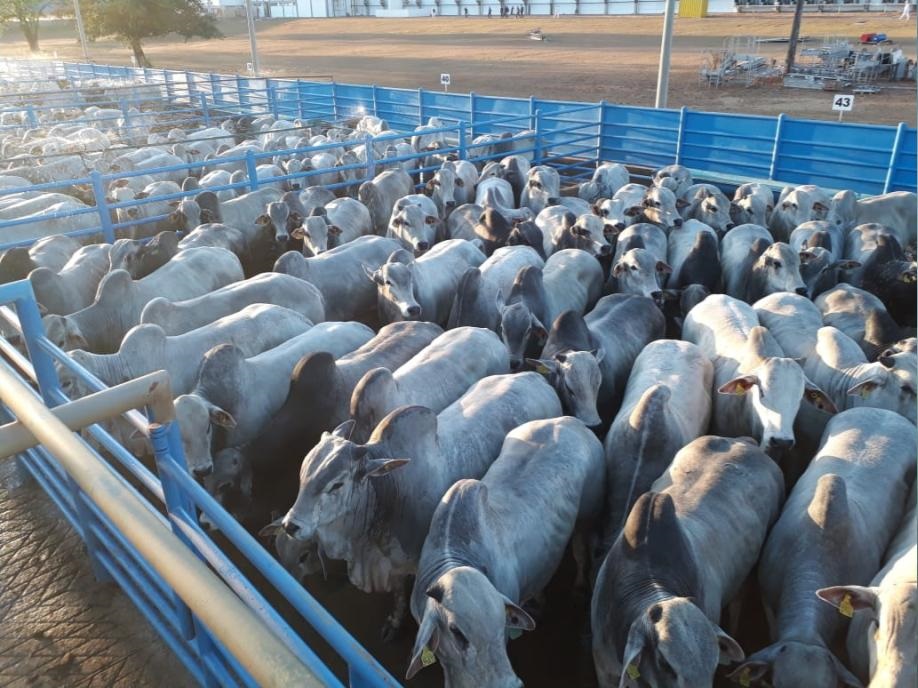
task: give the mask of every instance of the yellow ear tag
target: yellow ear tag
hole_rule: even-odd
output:
[[[744,688],[749,688],[751,685],[750,671],[749,667],[745,667],[740,674],[739,679],[739,684]]]
[[[632,663],[627,666],[626,672],[630,679],[635,680],[640,677],[640,673],[637,666]]]
[[[421,656],[421,663],[423,667],[427,667],[435,663],[436,659],[435,655],[429,648],[425,646],[422,651]]]
[[[843,597],[840,603],[838,608],[840,613],[844,616],[849,618],[853,617],[854,611],[853,606],[851,602],[851,598],[850,594],[846,593]]]

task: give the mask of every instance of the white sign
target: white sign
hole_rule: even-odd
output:
[[[250,74],[254,73],[254,66],[252,62],[247,62],[246,65],[246,71]]]
[[[445,86],[446,86],[450,85],[451,81],[451,79],[450,74],[446,73],[442,73],[440,76],[440,83]]]
[[[833,111],[848,112],[852,111],[854,102],[854,95],[839,94],[833,97],[832,107]]]

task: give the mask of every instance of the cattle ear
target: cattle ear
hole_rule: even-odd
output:
[[[618,688],[638,688],[642,685],[639,681],[640,677],[639,667],[641,662],[641,657],[646,641],[646,636],[642,621],[633,622],[629,631],[623,659],[623,671]]]
[[[591,206],[592,213],[597,216],[603,216],[601,205],[599,202],[594,202]]]
[[[535,630],[535,622],[529,614],[516,604],[504,596],[504,600],[506,615],[506,624],[508,628],[530,631]]]
[[[643,208],[640,206],[632,206],[624,211],[624,215],[631,217],[639,216],[643,212]]]
[[[625,264],[620,261],[613,267],[612,272],[612,276],[619,277],[626,269]]]
[[[751,660],[746,661],[733,671],[728,674],[727,678],[743,686],[759,685],[771,669],[771,665],[769,662],[760,660]]]
[[[296,227],[289,232],[290,237],[294,239],[302,240],[306,238],[307,233],[304,227],[301,225]]]
[[[908,284],[915,284],[918,279],[918,274],[916,274],[916,270],[914,264],[908,268],[900,272],[899,278],[903,283]]]
[[[436,620],[436,612],[425,610],[412,651],[412,658],[406,673],[406,679],[410,679],[423,668],[432,665],[436,660],[434,655],[439,643],[439,633]]]
[[[859,261],[851,260],[842,260],[837,262],[830,266],[838,269],[845,270],[852,270],[861,267],[861,263]]]
[[[546,328],[539,322],[535,320],[530,330],[530,334],[535,338],[536,344],[540,347],[544,346],[546,340],[548,335]]]
[[[691,205],[690,202],[689,202],[684,199],[680,198],[676,200],[676,209],[681,210]]]
[[[605,352],[604,348],[598,348],[594,349],[589,352],[595,357],[597,364],[601,363],[605,356]]]
[[[718,625],[714,628],[719,650],[719,659],[720,663],[725,665],[732,664],[745,660],[745,653],[737,642],[730,636],[723,631]]]
[[[378,271],[373,270],[372,268],[364,263],[361,264],[362,269],[369,279],[379,285],[383,285],[384,281]]]
[[[885,369],[881,367],[876,372],[883,371],[883,374],[874,374],[869,378],[860,382],[847,390],[847,396],[859,395],[863,398],[867,397],[876,389],[885,383]]]
[[[815,258],[814,252],[810,249],[802,249],[799,253],[799,259],[801,264],[805,265]]]
[[[745,375],[733,379],[721,386],[717,391],[722,394],[735,395],[743,395],[760,382],[758,377],[754,375]]]
[[[255,223],[260,226],[264,226],[269,225],[271,221],[269,215],[263,214],[256,218]]]
[[[673,270],[672,267],[663,261],[657,261],[655,270],[660,273],[667,274],[671,274]]]
[[[409,463],[411,459],[403,458],[396,458],[394,459],[370,459],[366,461],[364,477],[373,478],[383,476]]]
[[[537,359],[527,358],[526,360],[527,364],[531,366],[534,371],[537,372],[550,380],[554,378],[558,371],[558,363],[549,359]]]
[[[328,233],[333,236],[340,236],[342,232],[342,231],[338,226],[334,225],[330,225],[329,227],[328,225]]]
[[[831,414],[837,413],[837,408],[830,398],[816,385],[805,378],[804,383],[804,398],[808,403],[825,412]]]
[[[213,404],[209,404],[208,409],[209,416],[211,423],[217,426],[229,429],[234,429],[237,425],[236,421],[230,413],[223,409]]]
[[[180,201],[178,200],[173,200],[168,202],[169,207],[174,208],[178,208],[179,206]]]
[[[814,202],[813,207],[812,205],[812,210],[820,212],[827,212],[829,208],[820,202]]]
[[[835,586],[819,589],[815,594],[822,600],[839,609],[840,614],[850,617],[855,611],[868,610],[877,610],[879,600],[873,587],[853,586]]]
[[[200,220],[202,224],[214,223],[217,219],[213,212],[207,208],[201,210]]]

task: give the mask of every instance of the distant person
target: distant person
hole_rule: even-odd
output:
[[[490,18],[492,17],[492,9],[493,8],[489,7],[487,16]]]
[[[911,2],[906,1],[904,4],[902,12],[899,18],[906,21],[910,19],[911,9]]]
[[[464,8],[464,16],[467,17],[469,16],[468,8]]]

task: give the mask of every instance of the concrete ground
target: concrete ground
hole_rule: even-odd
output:
[[[196,685],[176,657],[169,651],[143,617],[115,584],[96,582],[81,540],[38,484],[12,460],[0,461],[0,686],[7,688],[184,688]]]

